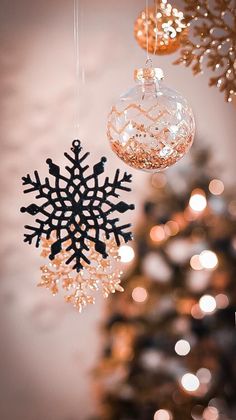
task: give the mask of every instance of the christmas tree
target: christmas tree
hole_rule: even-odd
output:
[[[192,154],[191,168],[185,165],[179,173],[168,172],[153,175],[150,199],[145,202],[143,222],[136,231],[133,249],[125,245],[120,250],[122,260],[127,262],[123,284],[125,291],[111,298],[107,307],[106,321],[103,326],[104,338],[103,354],[95,372],[96,388],[100,405],[100,420],[236,420],[236,337],[235,322],[236,300],[236,270],[235,266],[236,246],[236,200],[225,190],[223,181],[207,174],[211,173],[209,153],[204,150]]]

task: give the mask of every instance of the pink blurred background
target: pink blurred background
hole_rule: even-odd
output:
[[[75,133],[75,109],[79,104],[79,136],[87,150],[92,150],[91,162],[104,154],[109,158],[108,175],[116,167],[127,169],[110,151],[106,137],[106,117],[113,102],[133,84],[132,76],[134,68],[145,63],[145,52],[138,47],[133,36],[133,22],[145,5],[144,0],[100,0],[80,1],[79,35],[80,69],[79,102],[76,93],[75,62],[73,32],[73,0],[43,0],[36,2],[25,0],[0,0],[1,49],[0,56],[1,121],[1,256],[0,311],[1,334],[0,351],[0,419],[8,420],[83,420],[97,410],[91,384],[91,370],[98,357],[100,345],[99,323],[105,310],[102,298],[97,305],[88,309],[81,315],[67,305],[59,298],[53,298],[44,290],[35,288],[39,278],[40,259],[37,250],[22,243],[23,225],[28,217],[20,215],[19,210],[24,201],[20,177],[36,169],[46,175],[45,159],[50,156],[55,162],[63,163],[63,151],[69,148]],[[236,128],[235,105],[225,103],[223,95],[213,88],[208,87],[208,73],[195,78],[189,69],[171,65],[178,53],[174,55],[153,58],[154,65],[164,68],[166,84],[182,93],[191,103],[196,117],[197,129],[196,141],[211,147],[214,161],[219,165],[219,176],[227,184],[233,184],[235,176]],[[134,179],[132,200],[136,205],[135,219],[139,218],[141,205],[148,191],[149,175],[131,170]],[[169,176],[174,176],[180,166],[186,164],[185,160],[171,170]]]

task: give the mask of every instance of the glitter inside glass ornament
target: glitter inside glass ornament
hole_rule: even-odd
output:
[[[135,22],[134,29],[134,35],[140,47],[147,49],[150,53],[158,55],[169,54],[175,52],[180,46],[187,36],[187,26],[185,22],[183,13],[179,11],[165,0],[155,0],[155,6],[142,11]]]
[[[195,124],[193,114],[191,108],[185,99],[178,93],[162,84],[163,74],[162,70],[158,68],[148,67],[135,70],[135,77],[136,85],[126,93],[120,97],[119,101],[113,106],[108,117],[107,133],[112,149],[125,163],[134,168],[152,172],[160,171],[173,165],[185,155],[191,146],[193,141],[195,130]]]

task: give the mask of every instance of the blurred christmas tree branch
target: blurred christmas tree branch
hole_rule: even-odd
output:
[[[94,383],[100,407],[99,420],[213,420],[234,420],[236,416],[236,362],[235,358],[236,342],[235,321],[236,301],[235,268],[236,244],[236,201],[232,191],[227,191],[222,181],[214,175],[208,149],[192,152],[192,160],[172,176],[170,172],[156,174],[152,177],[150,198],[144,203],[144,218],[137,230],[133,246],[135,257],[126,249],[124,286],[125,292],[110,299],[107,308],[106,320],[103,326],[104,342],[103,354],[94,373]]]

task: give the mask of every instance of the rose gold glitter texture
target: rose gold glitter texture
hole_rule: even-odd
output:
[[[175,164],[186,152],[191,144],[191,139],[187,139],[186,141],[178,145],[173,153],[168,157],[163,158],[159,157],[159,152],[158,148],[150,148],[143,144],[140,145],[140,143],[134,140],[129,140],[124,147],[121,147],[119,142],[112,142],[112,149],[117,155],[120,158],[126,163],[131,166],[137,169],[150,170],[160,170],[165,169]]]
[[[113,106],[108,117],[107,135],[112,149],[125,163],[134,168],[152,172],[159,171],[173,165],[185,155],[191,146],[193,141],[195,130],[195,125],[192,111],[186,100],[178,93],[162,85],[163,74],[161,69],[154,69],[141,69],[135,70],[135,74],[136,86],[121,97],[117,104]]]
[[[181,41],[180,57],[173,64],[183,64],[187,67],[191,68],[194,75],[202,73],[207,69],[211,72],[211,76],[209,80],[209,86],[216,86],[220,92],[224,92],[226,101],[232,102],[236,95],[236,6],[235,1],[225,0],[205,1],[183,0],[185,15],[184,21],[188,25],[191,36]]]
[[[48,288],[54,296],[63,289],[65,301],[70,303],[81,312],[88,304],[95,304],[95,293],[100,291],[104,297],[108,297],[110,293],[114,293],[117,291],[124,291],[120,284],[122,272],[120,271],[119,264],[120,258],[118,254],[118,247],[113,239],[106,240],[108,257],[105,260],[94,248],[94,244],[88,240],[89,256],[90,264],[83,262],[83,268],[79,273],[73,269],[72,264],[66,265],[70,251],[65,250],[69,243],[64,243],[64,247],[60,253],[55,257],[53,261],[48,260],[47,264],[41,266],[41,279],[38,286]],[[46,239],[42,238],[42,248],[41,257],[48,258],[50,251],[50,246],[55,238]]]
[[[174,52],[179,48],[181,43],[187,36],[187,27],[184,21],[183,13],[164,1],[156,0],[154,2],[154,6],[142,11],[135,22],[134,29],[134,35],[139,45],[150,53],[158,55],[170,54]]]

